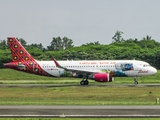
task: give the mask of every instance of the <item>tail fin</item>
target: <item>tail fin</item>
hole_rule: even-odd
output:
[[[12,57],[12,61],[14,62],[7,63],[3,65],[7,68],[11,68],[13,69],[22,71],[31,73],[40,75],[51,76],[50,74],[49,74],[41,68],[41,67],[38,63],[27,51],[15,37],[9,37],[7,38],[8,42],[8,45],[11,51]]]
[[[21,61],[22,62],[31,61],[29,62],[34,61],[36,61],[34,59],[27,51],[15,37],[8,37],[7,39],[8,45],[10,48],[12,56],[12,61],[15,62],[20,62]]]

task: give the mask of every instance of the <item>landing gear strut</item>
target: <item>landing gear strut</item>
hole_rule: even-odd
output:
[[[134,77],[134,84],[137,85],[138,84],[137,77]]]
[[[80,85],[88,85],[89,84],[88,77],[89,76],[83,76],[82,80],[80,81]],[[85,77],[86,77],[86,78],[85,79]]]

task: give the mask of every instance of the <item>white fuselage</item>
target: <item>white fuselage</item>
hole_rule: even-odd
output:
[[[150,66],[147,62],[135,60],[91,60],[87,61],[83,60],[85,61],[58,61],[58,63],[62,66],[66,68],[70,68],[86,70],[91,70],[97,72],[102,72],[103,70],[112,71],[119,71],[125,74],[124,76],[119,75],[116,77],[122,77],[127,76],[129,77],[134,76],[132,77],[139,76],[146,76],[155,74],[157,71],[154,67]],[[37,62],[41,67],[41,68],[49,74],[53,76],[59,77],[64,73],[64,69],[59,68],[55,65],[54,61],[37,61]],[[130,69],[126,68],[126,65],[131,65],[132,67],[132,69]]]

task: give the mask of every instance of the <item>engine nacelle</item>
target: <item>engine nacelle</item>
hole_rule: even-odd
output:
[[[110,77],[108,73],[96,73],[93,75],[93,79],[98,82],[112,82],[114,79],[111,77]]]

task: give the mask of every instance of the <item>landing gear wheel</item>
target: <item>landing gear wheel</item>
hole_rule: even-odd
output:
[[[137,85],[138,83],[138,81],[135,81],[134,84]]]
[[[87,80],[82,80],[80,83],[80,85],[88,85],[89,83],[89,81]]]
[[[83,75],[83,77],[81,81],[80,80],[80,85],[88,85],[89,83],[88,79],[88,75]]]
[[[80,83],[80,85],[85,85],[85,81],[83,79]]]
[[[134,77],[134,84],[137,85],[138,84],[137,77]]]
[[[90,83],[88,82],[90,81],[86,80],[84,81],[85,85],[88,85]]]

